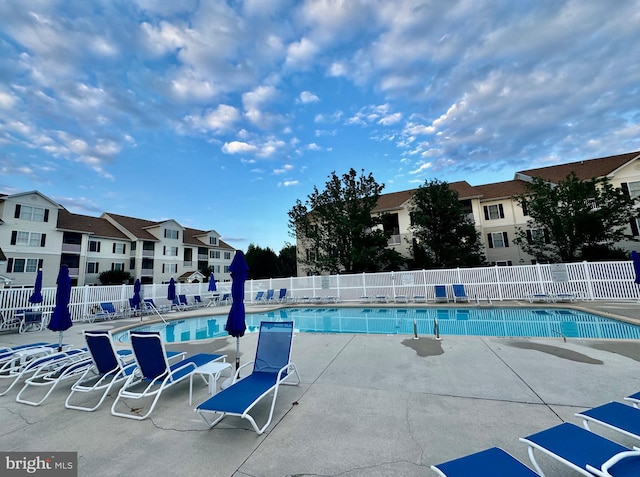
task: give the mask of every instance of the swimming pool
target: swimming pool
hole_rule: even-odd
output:
[[[521,308],[380,308],[373,307],[359,308],[344,307],[308,308],[302,307],[259,313],[246,313],[247,332],[257,332],[261,321],[293,320],[297,331],[306,332],[339,333],[387,334],[414,335],[414,321],[416,322],[418,335],[434,335],[436,321],[440,335],[457,335],[515,337],[556,337],[579,338],[640,339],[640,327],[581,311],[565,309]],[[140,331],[161,331],[166,342],[180,342],[229,336],[225,331],[226,315],[197,317],[163,323],[157,323],[136,327]],[[114,333],[114,339],[123,342],[128,341],[128,331]]]

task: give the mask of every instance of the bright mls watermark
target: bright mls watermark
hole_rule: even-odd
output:
[[[57,477],[77,477],[77,452],[0,452],[0,475],[4,477],[40,476]]]

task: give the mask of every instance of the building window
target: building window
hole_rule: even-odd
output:
[[[48,222],[48,210],[43,208],[18,204],[16,205],[15,218],[18,218],[22,220],[26,220],[40,222]]]
[[[528,244],[541,243],[549,244],[550,240],[549,235],[546,229],[531,229],[526,231],[527,240]]]
[[[115,262],[111,264],[111,269],[117,271],[124,271],[125,264],[120,262]]]
[[[220,257],[220,251],[211,250],[209,255],[211,259],[219,259]]]
[[[97,262],[87,262],[86,271],[87,274],[98,274],[99,272],[99,263]]]
[[[218,239],[215,237],[209,237],[209,241],[210,245],[217,245],[218,243]]]
[[[640,197],[640,181],[634,181],[636,182],[631,182],[627,183],[628,192],[630,197],[635,198]]]
[[[41,266],[41,260],[33,258],[26,259],[18,258],[13,259],[9,259],[7,263],[7,272],[12,273],[33,273],[37,271],[40,262]]]
[[[177,273],[177,264],[163,264],[162,271],[164,273]]]
[[[46,234],[34,232],[16,231],[12,231],[11,244],[16,245],[34,247],[44,247]]]
[[[215,266],[212,266],[214,274],[215,273],[220,273],[221,268],[220,265],[214,265]]]
[[[496,204],[494,205],[484,206],[484,215],[486,220],[493,220],[505,218],[502,204]]]
[[[166,246],[164,248],[164,255],[167,256],[178,256],[178,247],[174,247]]]
[[[113,246],[113,253],[116,254],[125,254],[126,252],[126,244],[122,243],[114,243]]]
[[[497,266],[512,266],[512,261],[508,260],[510,261],[496,261],[495,264]]]
[[[502,248],[509,247],[508,237],[507,232],[499,232],[495,233],[491,233],[487,234],[489,248]]]
[[[89,240],[89,251],[92,252],[100,252],[100,241]]]
[[[229,260],[231,259],[231,252],[224,252],[224,259]]]
[[[230,273],[230,266],[225,265],[224,268],[224,273]]]
[[[164,229],[164,237],[168,239],[173,239],[177,240],[179,237],[179,232],[178,230],[168,229]]]

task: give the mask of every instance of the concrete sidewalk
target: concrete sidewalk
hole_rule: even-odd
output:
[[[272,425],[259,437],[245,420],[229,417],[211,431],[188,404],[188,381],[166,390],[150,418],[141,422],[111,416],[111,396],[97,412],[87,413],[63,408],[70,384],[57,391],[39,408],[15,403],[16,389],[0,399],[0,451],[78,451],[79,476],[162,476],[166,475],[251,476],[435,476],[428,466],[492,446],[500,446],[529,465],[526,447],[518,438],[566,421],[580,424],[573,413],[640,391],[640,347],[637,342],[602,340],[523,339],[445,336],[441,342],[426,336],[414,341],[410,335],[295,334],[292,361],[297,365],[303,382],[298,386],[281,387]],[[226,353],[232,362],[235,351],[235,339],[221,338],[202,343],[170,345],[168,349],[184,349],[190,354],[200,352]],[[126,325],[127,320],[75,325],[64,334],[66,344],[83,345],[82,330]],[[57,335],[48,331],[0,335],[0,344],[10,345],[39,340],[56,341]],[[547,475],[574,476],[574,472],[542,456],[539,460]],[[255,333],[241,338],[242,363],[252,359],[258,337]],[[201,402],[208,396],[206,384],[195,380],[194,402]],[[629,304],[614,313],[637,316],[638,304]],[[602,434],[630,446],[639,443],[604,430]],[[256,410],[258,422],[266,420],[267,403]]]

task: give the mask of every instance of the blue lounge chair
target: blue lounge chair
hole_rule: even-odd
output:
[[[449,300],[447,295],[446,286],[444,285],[435,285],[434,288],[434,297],[436,302],[448,302]]]
[[[33,348],[27,350],[33,352],[27,361],[22,362],[21,359],[12,362],[12,366],[3,370],[0,374],[0,382],[9,383],[0,392],[0,396],[6,395],[14,387],[23,380],[33,376],[41,367],[46,366],[51,369],[66,362],[67,358],[86,355],[87,351],[82,349],[68,349],[63,351],[57,352],[58,345],[56,344],[54,348],[40,350]]]
[[[16,396],[16,402],[34,406],[38,406],[43,403],[60,384],[71,379],[76,379],[85,372],[86,369],[90,367],[92,362],[89,352],[83,349],[72,353],[68,352],[66,356],[59,356],[54,359],[46,359],[50,357],[44,357],[44,362],[35,369],[32,375],[26,379],[22,388]],[[40,390],[45,389],[44,395]]]
[[[265,296],[264,300],[267,302],[271,302],[274,301],[274,293],[275,295],[274,289],[268,289]]]
[[[633,405],[634,407],[639,408],[640,408],[640,391],[636,393],[631,395],[624,398],[626,400],[630,401]]]
[[[287,301],[286,297],[287,293],[287,288],[281,288],[279,291],[279,295],[277,299],[277,300],[279,303],[283,303]]]
[[[189,303],[187,298],[185,294],[179,294],[178,297],[179,302],[185,311],[192,308],[196,305]]]
[[[224,293],[220,299],[221,300],[219,300],[221,304],[230,304],[232,300],[232,297],[230,293]]]
[[[578,417],[583,419],[583,424],[586,429],[590,430],[589,423],[596,423],[608,428],[622,433],[636,439],[640,439],[640,409],[617,402],[611,402],[576,414],[574,414]]]
[[[535,472],[501,448],[494,447],[437,465],[432,465],[430,468],[443,477],[473,477],[481,475],[489,475],[493,477],[540,477]]]
[[[42,342],[35,342],[32,343],[10,347],[0,347],[0,363],[3,363],[9,360],[14,356],[16,352],[30,348],[33,348],[49,346],[49,347],[54,346],[52,343]],[[59,345],[55,344],[55,348]]]
[[[467,294],[466,293],[465,288],[463,284],[454,284],[452,285],[454,300],[454,302],[469,302],[470,300]]]
[[[139,372],[130,375],[119,392],[110,410],[113,415],[138,420],[143,420],[151,414],[164,390],[190,377],[191,373],[198,367],[207,363],[224,359],[226,355],[208,354],[198,354],[181,360],[173,364],[169,363],[164,344],[158,332],[137,332],[131,331],[130,338],[136,364]],[[138,400],[152,397],[152,402],[144,414],[137,414],[141,409],[141,405],[137,403],[135,414],[118,411],[119,404],[123,399],[130,400]],[[139,384],[143,384],[143,389],[138,389]],[[127,408],[131,411],[132,406],[128,405]]]
[[[535,458],[534,450],[538,450],[564,464],[583,475],[589,477],[597,476],[608,477],[637,477],[640,473],[640,450],[631,451],[630,449],[568,422],[554,427],[519,440],[529,445],[529,455],[533,466],[540,476],[545,477]]]
[[[238,416],[247,419],[258,434],[262,434],[271,423],[280,384],[299,384],[300,380],[296,367],[290,360],[293,335],[293,322],[288,322],[261,322],[255,361],[247,363],[237,370],[231,385],[198,406],[196,410],[199,414],[211,428],[217,424],[227,415]],[[256,421],[250,414],[251,410],[265,397],[271,393],[273,394],[268,419],[262,427],[258,427]],[[253,364],[253,370],[251,374],[239,380],[240,372],[246,367]],[[206,416],[212,413],[214,418],[211,422]],[[296,379],[292,382],[287,382],[292,376]]]
[[[263,302],[265,300],[264,297],[264,291],[258,291],[254,300],[255,303]]]
[[[194,295],[194,299],[195,307],[201,307],[205,305],[200,295]]]
[[[79,379],[73,385],[65,403],[65,408],[87,411],[94,411],[102,404],[112,387],[124,381],[135,369],[135,364],[130,353],[120,354],[115,350],[110,331],[106,330],[85,331],[84,335],[93,364],[87,368]],[[78,393],[87,394],[99,394],[99,401],[92,406],[72,404],[72,397]]]
[[[127,350],[115,350],[110,330],[97,330],[93,331],[85,331],[84,334],[88,349],[93,363],[73,385],[65,403],[66,408],[92,412],[97,409],[104,401],[111,389],[125,380],[135,371],[136,367],[131,351]],[[100,400],[92,406],[72,404],[72,397],[78,393],[86,395],[98,395]],[[187,353],[181,352],[167,352],[167,357],[171,359],[184,357]]]

